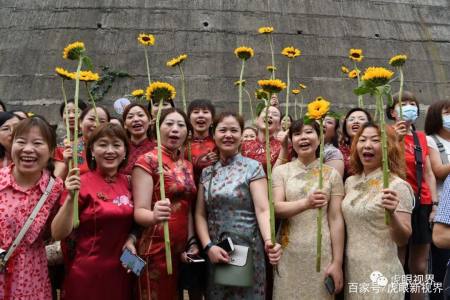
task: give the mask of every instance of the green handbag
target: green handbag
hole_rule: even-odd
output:
[[[254,282],[253,280],[254,268],[252,248],[247,246],[238,245],[234,244],[235,249],[230,255],[230,262],[226,264],[216,264],[213,266],[214,272],[214,282],[220,285],[242,287],[252,287]]]

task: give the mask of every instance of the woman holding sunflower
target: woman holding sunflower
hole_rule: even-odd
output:
[[[266,151],[265,138],[265,131],[269,130],[270,149],[272,168],[287,162],[290,160],[288,137],[287,132],[279,132],[281,124],[281,111],[276,106],[270,106],[268,109],[268,129],[265,124],[266,110],[262,109],[259,113],[256,122],[257,132],[257,136],[256,140],[244,141],[241,146],[241,151],[242,155],[259,161],[263,165],[265,172],[267,169]]]
[[[344,246],[344,224],[341,209],[341,202],[344,195],[344,186],[340,175],[333,167],[323,165],[324,188],[318,191],[320,129],[316,121],[306,125],[300,120],[293,123],[289,131],[296,159],[275,169],[273,175],[273,187],[276,216],[283,219],[281,230],[281,243],[284,253],[279,265],[279,276],[275,275],[274,290],[274,299],[332,299],[333,295],[328,293],[323,283],[324,277],[331,276],[335,285],[335,294],[343,288],[343,278],[342,265]],[[322,270],[317,273],[315,268],[316,248],[316,222],[317,212],[316,208],[324,208],[322,231]],[[296,278],[293,284],[292,278]]]
[[[190,124],[184,112],[170,107],[162,113],[160,121],[157,125],[160,131],[164,186],[167,199],[160,199],[160,173],[157,147],[141,156],[136,162],[132,175],[133,196],[135,204],[134,218],[136,222],[145,228],[138,246],[138,253],[147,263],[139,282],[139,291],[140,299],[178,299],[178,278],[180,262],[187,263],[187,253],[198,254],[198,244],[192,244],[189,249],[185,249],[186,242],[194,237],[193,221],[190,207],[196,193],[192,164],[184,158],[181,151],[191,130]],[[164,222],[168,222],[170,233],[170,247],[172,256],[173,272],[170,276],[167,269],[165,253],[165,243],[163,226]]]

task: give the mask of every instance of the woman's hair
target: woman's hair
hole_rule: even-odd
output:
[[[91,105],[88,105],[81,113],[79,118],[80,122],[85,118],[89,111],[90,111],[95,108]],[[105,113],[107,117],[107,122],[109,122],[111,117],[110,118],[110,114],[106,108],[102,106],[98,105],[96,105],[97,110],[98,108],[102,109]]]
[[[20,120],[20,118],[13,114],[9,112],[0,112],[0,127],[7,121],[13,118],[16,118]],[[2,159],[5,157],[6,153],[6,149],[0,143],[0,159]]]
[[[432,103],[429,107],[426,115],[425,122],[425,131],[427,135],[429,135],[438,134],[439,132],[443,127],[442,110],[445,109],[449,110],[450,108],[450,100],[442,100]]]
[[[125,159],[119,164],[118,169],[119,169],[126,165],[129,153],[129,147],[128,138],[126,133],[124,129],[118,125],[109,123],[105,123],[96,128],[90,137],[87,144],[86,151],[86,157],[88,166],[90,170],[95,170],[97,167],[96,161],[93,159],[92,152],[95,142],[104,137],[114,138],[118,138],[124,143],[125,149]]]
[[[350,115],[355,112],[358,111],[364,112],[367,117],[368,121],[368,123],[371,123],[372,121],[372,117],[370,113],[364,109],[362,108],[357,107],[349,110],[346,115],[343,122],[342,132],[343,134],[343,143],[347,145],[350,145],[351,140],[350,136],[347,131],[347,121]]]
[[[406,174],[405,167],[406,169],[404,155],[401,149],[395,134],[394,130],[390,127],[386,126],[387,143],[388,161],[388,166],[391,173],[393,173],[402,178],[405,178]],[[354,138],[351,146],[350,165],[351,172],[355,174],[360,174],[363,172],[364,168],[358,153],[357,148],[357,144],[360,137],[366,128],[375,128],[381,139],[381,131],[379,126],[371,122],[364,124]],[[381,147],[379,151],[382,151]],[[380,165],[381,168],[381,162]]]
[[[79,99],[78,102],[78,107],[80,111],[83,111],[87,106],[85,102],[81,99]],[[60,116],[63,117],[64,112],[66,104],[64,102],[60,105],[59,110]],[[71,103],[75,103],[75,102],[74,98],[72,98],[67,100],[67,104]]]
[[[9,112],[13,114],[21,120],[28,118],[28,113],[22,110],[10,110]],[[23,114],[24,116],[21,115]]]
[[[148,101],[147,109],[150,114],[151,114],[152,108],[152,101]],[[174,104],[173,100],[169,99],[170,100],[164,100],[164,102],[166,102],[170,103],[171,107],[174,108],[175,108],[175,104]],[[158,106],[158,103],[154,104],[157,106]]]
[[[293,134],[301,132],[303,130],[304,126],[311,126],[317,134],[319,142],[320,142],[320,128],[319,124],[317,122],[313,121],[311,123],[305,124],[303,120],[301,119],[300,119],[293,122],[289,130],[289,139],[292,141]],[[319,143],[315,153],[316,158],[318,158],[320,154],[320,143]],[[292,149],[292,157],[296,157],[298,156],[293,147]]]
[[[392,97],[392,101],[391,105],[386,105],[385,113],[386,113],[387,118],[391,120],[395,120],[396,119],[392,116],[391,112],[399,102],[399,94],[397,91]],[[402,94],[402,101],[413,101],[416,105],[419,108],[419,101],[417,99],[413,93],[409,91],[405,90]],[[420,114],[420,109],[419,109],[418,110],[418,117]]]
[[[198,109],[206,109],[210,111],[212,116],[213,121],[215,117],[215,108],[213,104],[212,104],[210,100],[202,99],[196,99],[189,104],[187,114],[189,118],[193,110]]]
[[[12,139],[13,141],[19,136],[26,134],[34,127],[38,128],[44,140],[48,146],[50,154],[50,157],[46,167],[49,172],[53,175],[54,167],[53,155],[57,144],[56,141],[56,132],[51,126],[43,117],[39,116],[34,116],[20,121],[15,128],[12,134]]]
[[[257,132],[256,128],[249,126],[245,127],[242,131],[243,132],[246,130],[252,130],[256,135],[257,133]]]
[[[337,149],[339,146],[339,136],[340,120],[338,119],[339,118],[329,117],[333,119],[335,123],[334,130],[334,135],[331,141],[332,145],[336,147]]]
[[[152,134],[156,137],[156,126],[159,128],[169,114],[176,113],[180,114],[185,122],[187,130],[187,133],[185,141],[183,143],[184,145],[187,141],[188,137],[192,134],[193,130],[191,125],[187,117],[187,116],[182,110],[172,107],[173,108],[166,109],[161,112],[160,121],[158,125],[154,126]]]
[[[3,101],[0,100],[0,106],[2,107],[4,112],[6,112],[7,111],[6,106]]]
[[[122,124],[125,124],[127,116],[130,110],[134,107],[140,107],[146,115],[148,118],[149,122],[150,122],[152,118],[151,115],[144,105],[137,103],[132,103],[128,105],[127,105],[122,115]],[[147,130],[147,137],[151,138],[152,137],[151,130],[151,126],[149,126]],[[130,136],[130,134],[128,130],[125,130],[129,138]]]
[[[228,112],[223,112],[216,116],[213,122],[213,129],[214,133],[219,123],[220,123],[227,117],[233,117],[238,123],[241,130],[241,134],[243,133],[244,129],[244,120],[241,116],[234,112],[226,111]]]

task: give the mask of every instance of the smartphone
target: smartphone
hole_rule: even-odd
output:
[[[227,238],[221,241],[217,244],[217,246],[222,248],[223,249],[228,253],[230,253],[234,251],[234,245],[230,237]]]
[[[197,255],[187,254],[187,260],[192,263],[200,263],[205,262],[205,259]]]
[[[134,254],[127,248],[125,248],[120,258],[121,263],[126,266],[126,268],[132,271],[135,275],[140,276],[141,273],[146,264],[146,263],[143,259],[138,256]]]
[[[335,287],[333,279],[330,275],[326,277],[324,283],[327,290],[330,295],[334,294],[335,290]]]

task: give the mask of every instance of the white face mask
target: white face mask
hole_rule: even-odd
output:
[[[443,122],[443,126],[446,130],[450,131],[450,115],[444,115],[442,116]]]
[[[406,105],[402,107],[402,118],[406,121],[413,122],[411,123],[415,122],[418,117],[418,110],[417,106],[413,105]],[[396,109],[398,115],[400,115],[400,110],[398,106]]]

